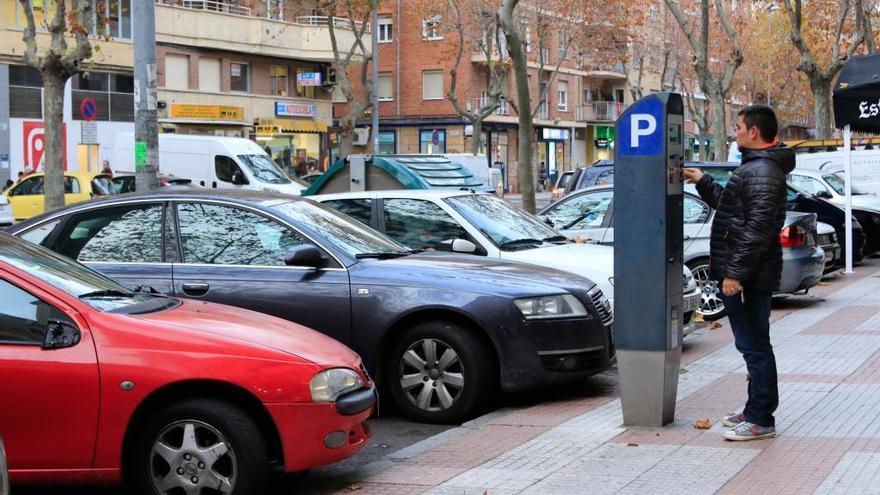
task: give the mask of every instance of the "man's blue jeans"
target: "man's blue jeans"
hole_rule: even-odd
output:
[[[778,405],[777,372],[775,358],[769,338],[771,302],[771,291],[744,289],[743,293],[729,297],[721,294],[733,332],[736,348],[743,355],[749,375],[748,388],[748,400],[743,411],[747,421],[762,426],[775,426],[774,412]]]

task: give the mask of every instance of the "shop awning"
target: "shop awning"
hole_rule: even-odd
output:
[[[196,124],[213,125],[246,127],[253,127],[253,124],[247,122],[218,120],[196,119],[186,119],[164,118],[159,118],[157,122],[167,124],[184,124],[189,125]]]
[[[257,122],[256,129],[257,134],[273,134],[296,133],[326,133],[329,126],[328,122],[320,120],[277,119],[263,119]]]

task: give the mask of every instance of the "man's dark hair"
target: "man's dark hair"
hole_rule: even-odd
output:
[[[766,142],[772,142],[776,138],[778,131],[778,122],[773,109],[768,106],[762,105],[751,105],[741,109],[738,113],[738,116],[742,116],[747,130],[753,127],[757,127],[762,140]]]

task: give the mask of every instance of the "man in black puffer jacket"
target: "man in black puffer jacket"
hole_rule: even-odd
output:
[[[773,414],[778,404],[777,370],[769,335],[769,322],[772,291],[778,289],[782,271],[782,254],[779,236],[786,214],[786,175],[795,168],[795,157],[791,149],[779,144],[776,138],[778,123],[773,110],[765,106],[753,105],[743,109],[738,113],[737,143],[742,153],[742,165],[732,173],[726,187],[722,187],[710,176],[692,168],[683,169],[683,177],[696,185],[701,197],[717,211],[712,226],[710,250],[710,276],[722,285],[722,295],[734,335],[736,348],[742,353],[749,373],[748,400],[742,412],[730,414],[723,419],[724,425],[733,428],[724,433],[724,439],[741,441],[775,437],[775,420]]]

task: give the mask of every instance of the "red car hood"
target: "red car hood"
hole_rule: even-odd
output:
[[[356,366],[360,361],[359,356],[345,345],[325,335],[304,326],[279,318],[256,312],[226,305],[181,299],[181,305],[175,309],[133,316],[146,322],[155,323],[169,329],[177,328],[195,331],[272,348],[307,360],[319,365],[332,366]]]

